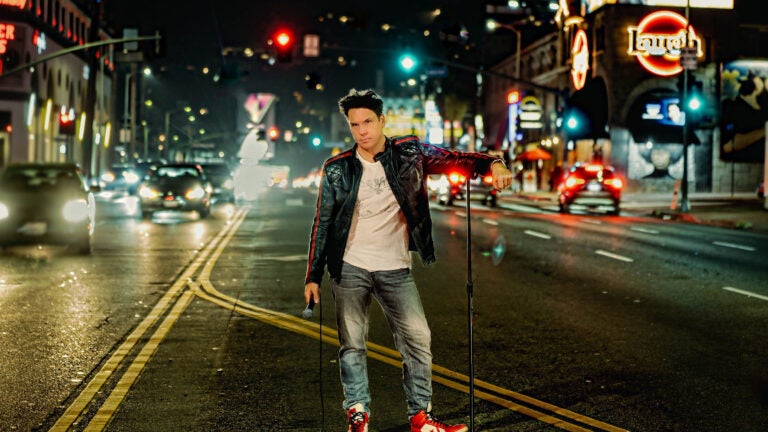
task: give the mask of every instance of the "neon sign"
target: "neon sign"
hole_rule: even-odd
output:
[[[0,6],[8,6],[15,7],[19,9],[24,9],[26,4],[26,0],[0,0]]]
[[[683,48],[695,48],[697,57],[704,57],[700,39],[684,17],[672,11],[658,11],[648,15],[636,26],[628,27],[629,37],[629,45],[628,54],[635,56],[643,67],[650,72],[662,76],[669,76],[677,74],[683,70],[680,64],[680,55]]]
[[[15,25],[7,23],[0,23],[0,54],[5,54],[7,51],[7,44],[9,40],[15,40]]]
[[[572,65],[571,72],[571,80],[577,91],[584,87],[586,81],[589,64],[589,50],[586,32],[580,28],[575,35],[571,50]]]

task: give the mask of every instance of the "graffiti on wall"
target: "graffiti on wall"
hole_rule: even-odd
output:
[[[764,160],[765,144],[765,124],[768,119],[768,61],[747,61],[741,60],[724,65],[722,74],[721,127],[720,160],[738,162],[759,162]]]

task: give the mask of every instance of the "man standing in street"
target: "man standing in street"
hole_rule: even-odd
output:
[[[383,101],[373,90],[352,90],[338,102],[340,111],[346,116],[356,145],[325,162],[310,239],[304,294],[306,303],[320,301],[320,284],[327,266],[333,298],[335,302],[339,343],[339,365],[349,432],[368,432],[371,398],[368,385],[366,344],[369,322],[369,307],[373,296],[379,303],[393,332],[395,344],[403,359],[403,385],[412,432],[467,432],[467,425],[450,425],[440,421],[432,414],[431,335],[418,291],[410,271],[411,264],[410,251],[416,251],[425,265],[433,263],[435,258],[426,179],[428,175],[460,170],[468,178],[474,175],[491,173],[496,190],[505,189],[512,183],[512,175],[502,160],[485,154],[453,152],[420,142],[416,136],[386,137],[384,131]]]

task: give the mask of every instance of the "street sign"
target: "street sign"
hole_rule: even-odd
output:
[[[435,78],[439,78],[446,77],[448,72],[446,66],[431,66],[425,68],[425,74],[429,77]]]
[[[680,58],[680,65],[683,69],[688,70],[693,70],[697,69],[698,60],[697,57],[697,49],[694,47],[685,47],[681,49]]]

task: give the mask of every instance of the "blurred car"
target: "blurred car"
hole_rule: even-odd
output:
[[[212,162],[213,163],[200,163],[205,175],[210,182],[213,188],[211,202],[213,205],[221,203],[235,203],[234,184],[234,180],[233,173],[228,164]]]
[[[187,163],[174,163],[157,166],[151,169],[138,189],[142,216],[148,218],[158,211],[196,211],[202,219],[207,217],[210,211],[212,187],[199,164]]]
[[[3,168],[0,174],[0,246],[28,244],[59,244],[73,247],[79,253],[88,255],[91,251],[91,241],[94,229],[95,205],[93,194],[87,191],[78,166],[73,163],[12,163]]]
[[[441,204],[451,206],[455,200],[464,200],[466,193],[466,177],[462,174],[457,172],[453,172],[447,175],[431,176],[428,180],[428,188],[431,194],[436,197],[437,201]],[[488,175],[470,178],[470,200],[478,200],[491,207],[497,206],[497,199],[498,191],[492,186],[492,177]]]
[[[612,168],[601,164],[587,163],[589,164],[577,164],[570,168],[558,189],[558,197],[559,209],[561,213],[570,213],[572,209],[580,208],[597,211],[604,210],[613,215],[618,215],[620,211],[621,194],[624,184],[623,180],[616,174]]]
[[[123,193],[131,195],[135,194],[142,179],[142,176],[135,165],[129,164],[117,164],[112,166],[105,172],[101,176],[101,180],[100,184],[102,192],[109,193]]]

